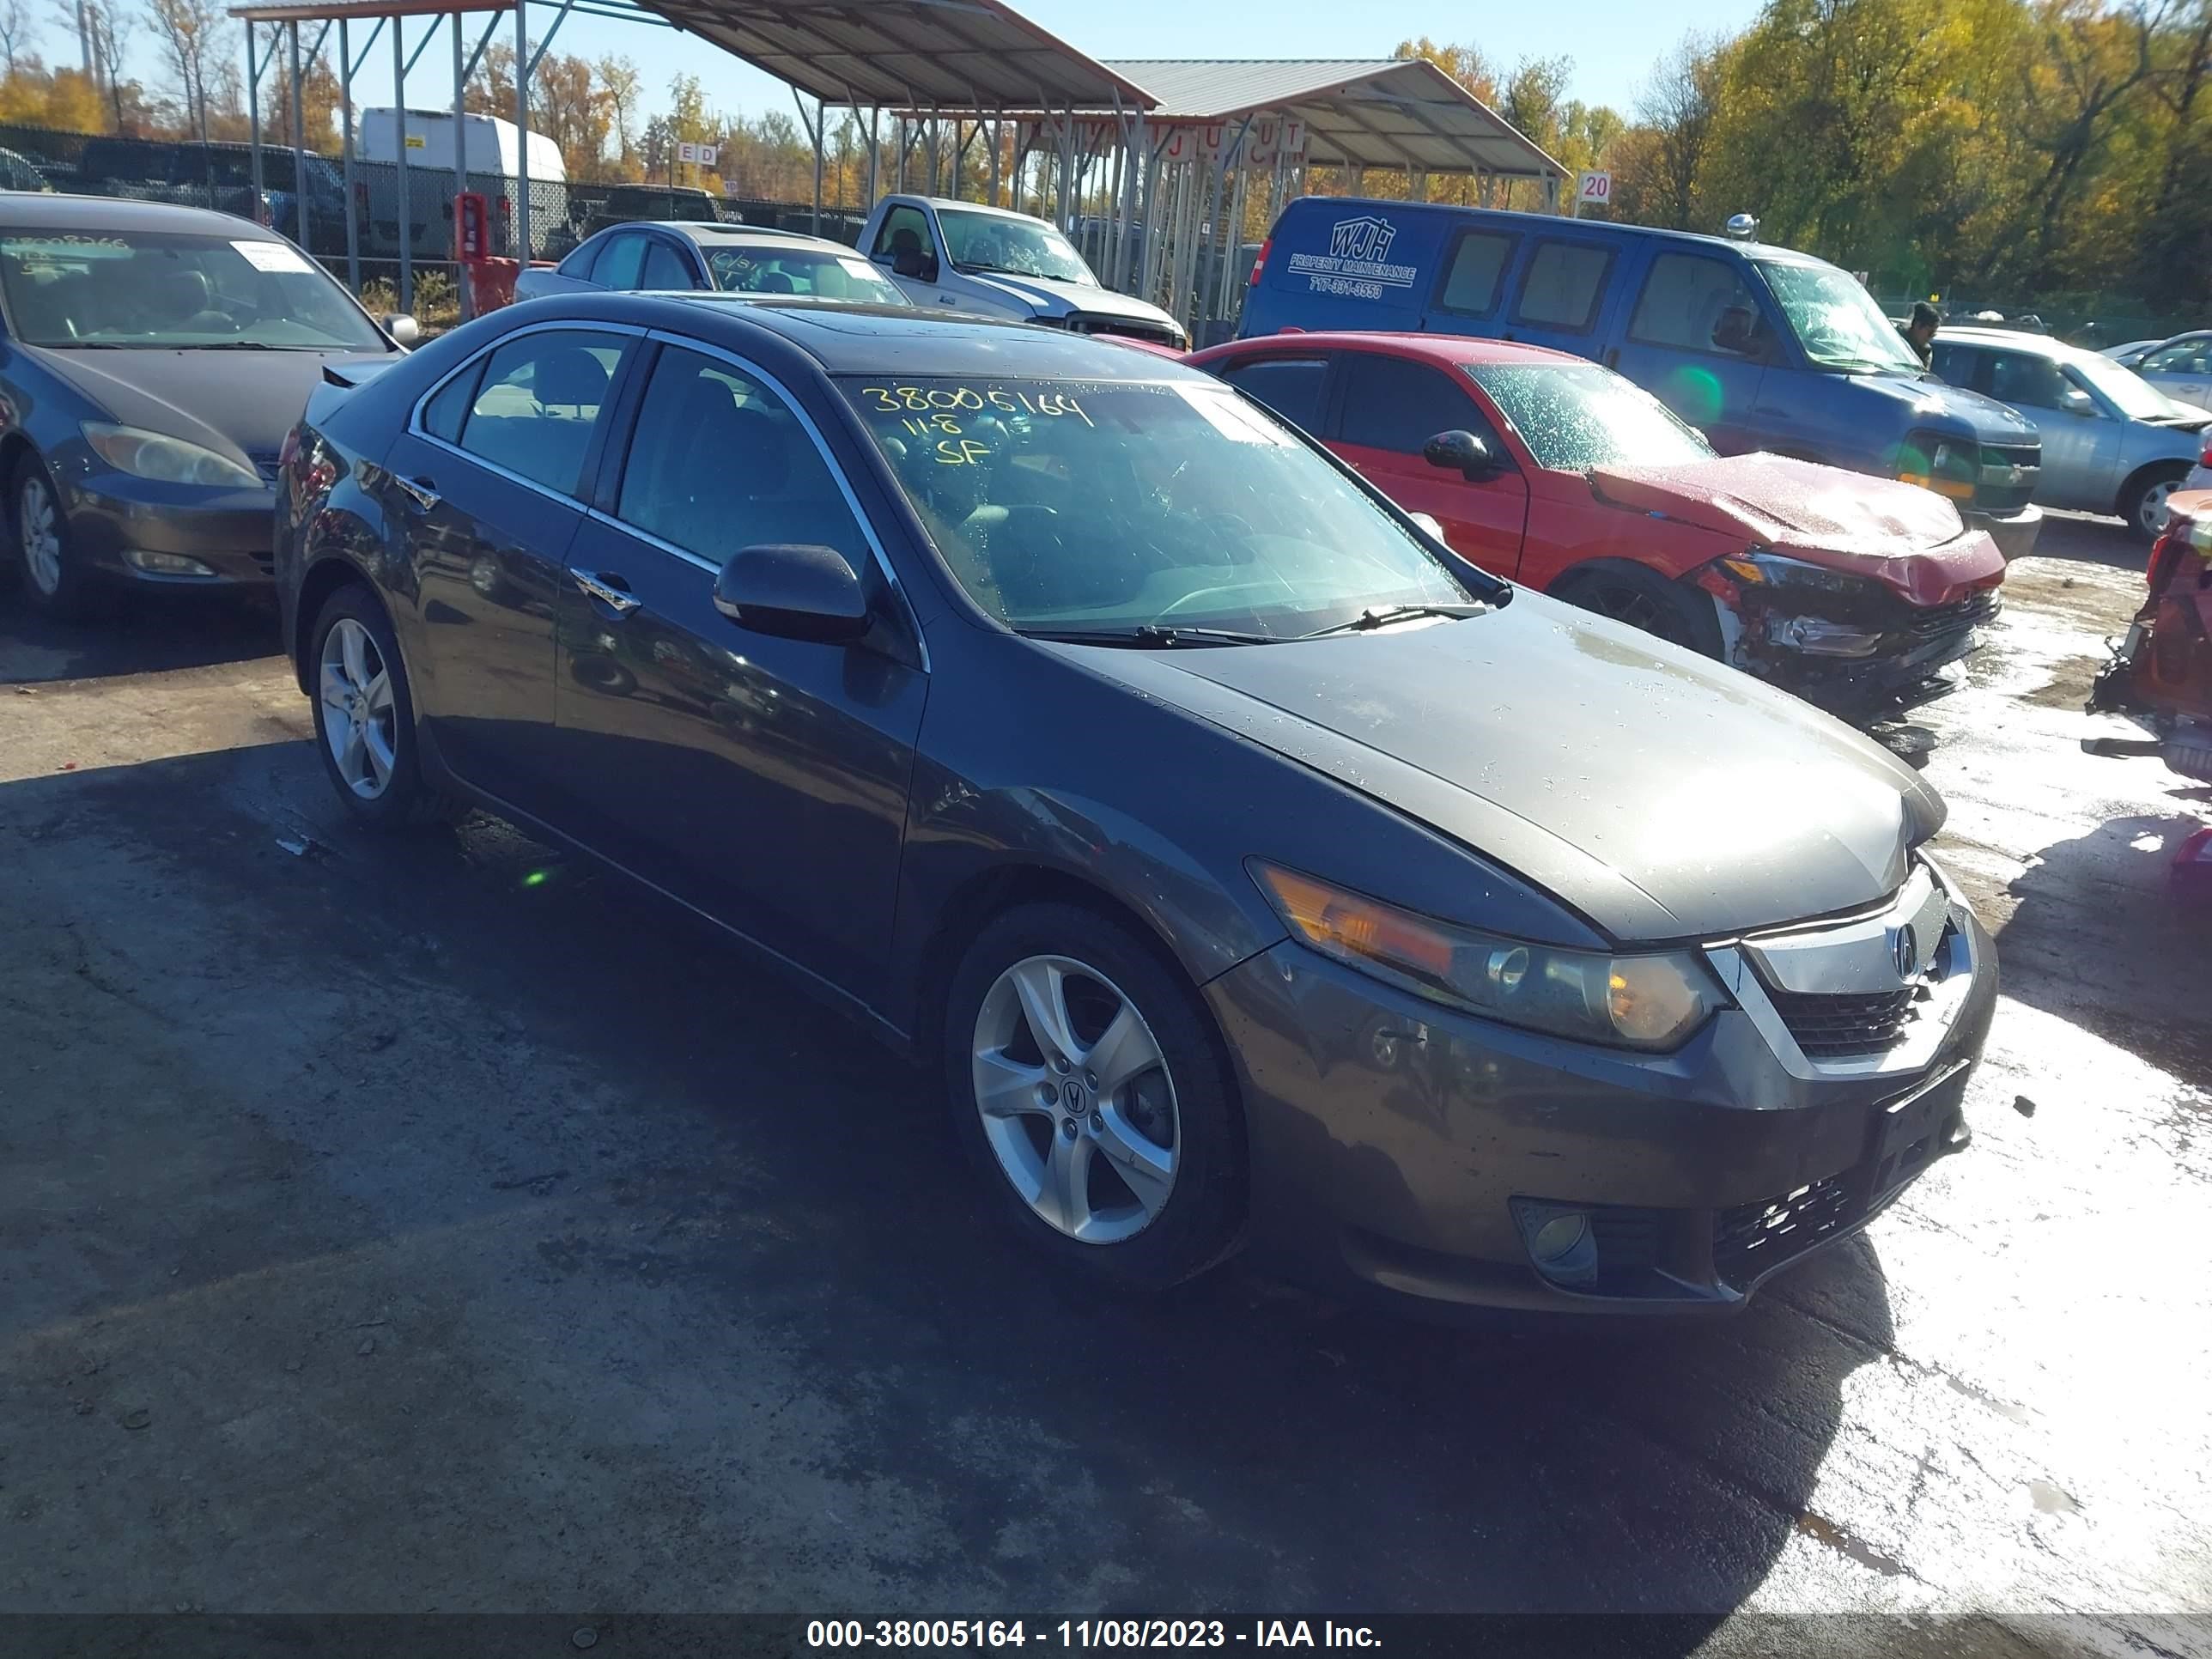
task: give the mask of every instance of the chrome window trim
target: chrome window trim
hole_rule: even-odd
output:
[[[738,354],[717,345],[660,327],[643,331],[650,340],[723,362],[758,381],[782,401],[807,434],[869,547],[876,564],[903,614],[920,654],[922,673],[930,672],[932,657],[915,611],[873,526],[817,422],[787,386],[774,374]],[[590,514],[719,574],[720,567],[684,550],[678,549],[626,520],[587,509]]]

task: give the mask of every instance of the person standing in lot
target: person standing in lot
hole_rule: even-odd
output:
[[[1918,358],[1924,368],[1931,363],[1933,340],[1942,322],[1935,306],[1923,300],[1914,303],[1907,323],[1899,328],[1899,332]]]

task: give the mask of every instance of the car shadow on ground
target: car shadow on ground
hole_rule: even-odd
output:
[[[276,613],[273,599],[221,593],[181,593],[155,598],[125,594],[112,614],[81,623],[57,622],[33,611],[25,601],[19,585],[0,575],[0,684],[52,683],[210,666],[265,657],[281,649]]]
[[[2149,544],[2134,534],[2123,520],[2069,513],[2047,513],[2033,550],[2033,556],[2106,565],[2113,568],[2142,571],[2146,568]]]
[[[501,1271],[550,1283],[586,1322],[537,1364],[557,1371],[606,1343],[688,1398],[736,1392],[763,1354],[799,1373],[808,1397],[845,1407],[834,1446],[799,1445],[846,1481],[928,1494],[936,1536],[901,1545],[900,1570],[922,1577],[986,1561],[1012,1592],[1066,1595],[1072,1582],[1116,1612],[1297,1607],[1309,1616],[1374,1610],[1677,1613],[1635,1651],[1687,1652],[1760,1584],[1792,1539],[1808,1539],[1878,1572],[1903,1571],[1811,1507],[1850,1374],[1892,1351],[1887,1291],[1873,1248],[1853,1239],[1784,1276],[1738,1316],[1668,1333],[1528,1334],[1437,1327],[1311,1297],[1242,1261],[1155,1299],[1129,1299],[1055,1277],[985,1212],[947,1129],[938,1083],[668,907],[489,820],[398,841],[368,836],[325,799],[309,856],[279,854],[240,799],[324,800],[314,755],[296,744],[0,787],[0,824],[122,838],[239,929],[233,985],[314,986],[338,972],[430,987],[445,1014],[487,1034],[529,1031],[619,1097],[574,1138],[465,1167],[486,1115],[528,1140],[533,1110],[437,1091],[456,1061],[453,1036],[392,1013],[369,1060],[348,1013],[306,1035],[408,1083],[349,1090],[342,1130],[303,1114],[289,1133],[346,1138],[314,1153],[323,1180],[380,1195],[363,1237],[465,1237],[514,1257]],[[420,1492],[457,1480],[448,1445],[523,1431],[439,1398],[412,1419],[404,1459],[374,1479]],[[755,1415],[671,1431],[626,1421],[618,1409],[575,1435],[649,1440],[700,1481],[773,1426]],[[225,1191],[226,1275],[283,1265]],[[388,1168],[427,1134],[458,1160],[449,1187],[394,1184]],[[343,971],[328,957],[331,917],[346,916]],[[660,1334],[637,1308],[679,1306]],[[532,1190],[562,1198],[532,1222]]]

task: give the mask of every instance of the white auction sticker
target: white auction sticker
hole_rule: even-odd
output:
[[[232,246],[258,270],[266,272],[303,272],[313,269],[305,256],[290,245],[283,241],[233,240]]]

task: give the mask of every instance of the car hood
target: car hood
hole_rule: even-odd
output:
[[[2002,556],[1986,533],[1968,534],[1956,508],[1946,498],[1911,483],[1847,472],[1828,466],[1764,453],[1665,465],[1598,468],[1587,475],[1593,495],[1611,505],[1695,526],[1729,539],[1732,551],[1755,545],[1827,568],[1878,579],[1917,605],[1943,605],[2003,580]]]
[[[1098,285],[995,272],[960,272],[966,280],[1030,306],[1042,307],[1042,314],[1056,317],[1073,312],[1120,318],[1174,328],[1173,319],[1159,307]]]
[[[286,433],[298,421],[327,363],[360,361],[388,362],[397,354],[354,351],[137,349],[95,350],[28,349],[48,370],[106,410],[115,422],[179,437],[248,465],[272,465]]]
[[[1070,644],[1042,647],[1334,778],[1540,884],[1617,940],[1711,939],[1870,905],[1892,894],[1907,875],[1909,850],[1940,828],[1946,809],[1935,790],[1883,750],[1812,707],[1735,672],[1612,622],[1522,590],[1497,614],[1285,645],[1138,652]]]
[[[2017,445],[2040,439],[2037,426],[2011,408],[1976,392],[1934,380],[1912,378],[1901,374],[1867,372],[1844,376],[1850,384],[1875,395],[1905,406],[1905,412],[1913,419],[1940,427],[1946,417],[1971,429],[1979,441],[1994,444]]]

